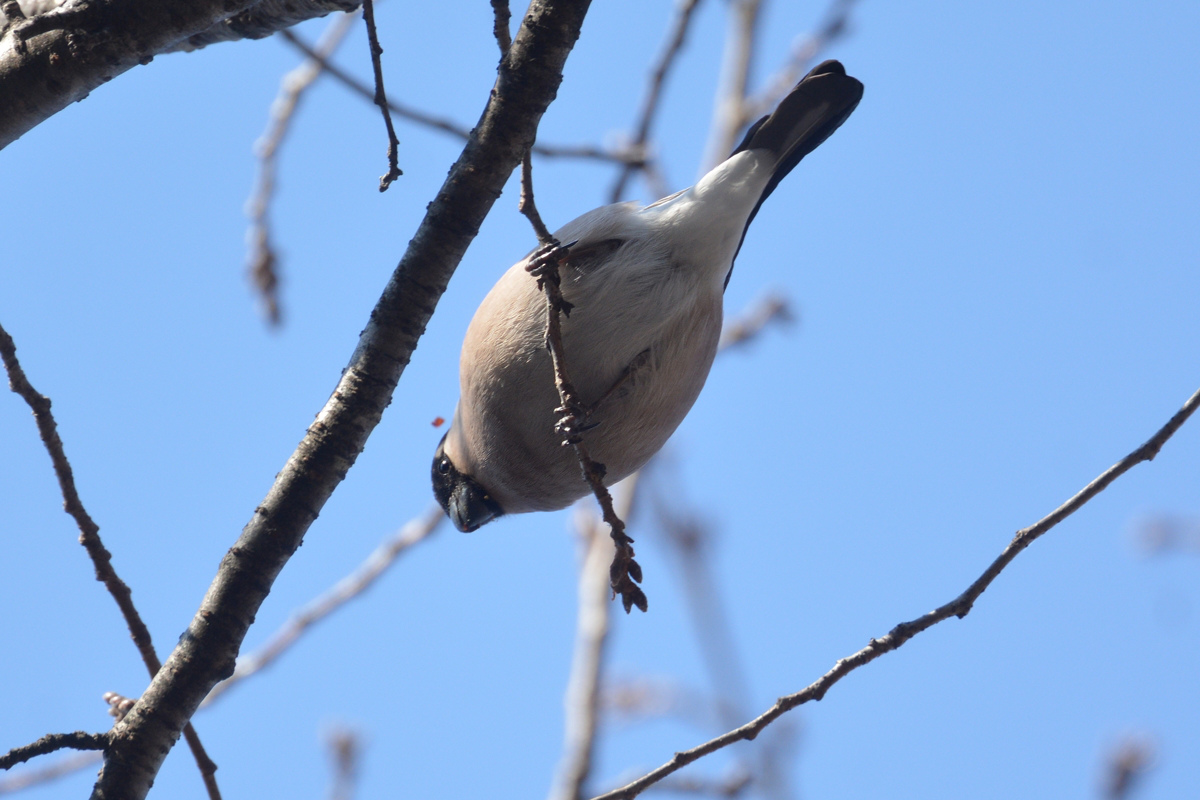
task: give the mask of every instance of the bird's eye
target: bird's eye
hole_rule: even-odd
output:
[[[448,457],[443,456],[439,461],[437,465],[438,472],[444,475],[449,473],[451,465]]]

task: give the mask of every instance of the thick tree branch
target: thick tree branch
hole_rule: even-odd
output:
[[[213,685],[232,674],[240,644],[273,582],[336,487],[353,464],[382,415],[422,333],[459,261],[512,171],[535,138],[537,125],[558,88],[565,60],[579,33],[589,0],[534,0],[507,56],[501,61],[498,78],[472,137],[428,211],[382,295],[333,394],[275,480],[273,487],[225,558],[198,611],[159,674],[127,717],[114,728],[112,745],[93,798],[143,798],[179,733]]]
[[[82,100],[95,88],[139,64],[144,64],[188,38],[254,6],[254,0],[74,0],[52,11],[11,24],[0,41],[0,149],[74,101]]]
[[[1141,446],[1104,472],[1058,508],[1036,523],[1019,531],[1004,550],[983,573],[958,597],[917,619],[899,624],[883,637],[871,640],[867,646],[848,657],[841,659],[824,675],[801,691],[780,698],[770,709],[751,721],[689,750],[677,752],[667,763],[622,787],[599,796],[593,800],[630,800],[654,784],[696,760],[736,742],[754,740],[761,731],[786,712],[807,702],[821,700],[831,687],[852,671],[903,645],[912,638],[932,626],[953,616],[964,618],[978,599],[996,577],[1030,544],[1075,512],[1119,477],[1141,462],[1153,460],[1162,447],[1200,406],[1200,389],[1190,397],[1176,414]]]

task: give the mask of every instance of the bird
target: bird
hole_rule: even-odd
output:
[[[605,484],[611,485],[641,468],[665,443],[694,404],[709,374],[722,328],[723,294],[747,231],[762,204],[789,172],[846,121],[861,99],[864,86],[831,59],[813,68],[780,102],[776,109],[753,124],[731,155],[692,186],[641,208],[635,201],[607,205],[585,213],[553,233],[558,242],[572,242],[560,267],[562,296],[572,308],[561,320],[563,348],[570,378],[585,406],[581,429],[592,458],[605,466]],[[504,515],[564,508],[590,492],[575,455],[555,429],[560,401],[546,341],[546,298],[526,269],[533,253],[507,270],[483,300],[468,327],[460,356],[460,399],[450,425],[436,449],[431,471],[434,494],[458,530],[469,532]]]

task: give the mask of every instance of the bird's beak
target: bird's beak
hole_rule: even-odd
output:
[[[461,481],[453,489],[447,503],[447,513],[451,520],[460,531],[470,533],[500,515],[495,511],[495,504],[488,502],[489,498],[470,482]]]

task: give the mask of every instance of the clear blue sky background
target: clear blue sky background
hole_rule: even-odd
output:
[[[1021,528],[1037,520],[1147,438],[1200,384],[1200,66],[1200,4],[1180,2],[861,3],[850,35],[830,49],[867,88],[852,119],[778,188],[750,230],[725,302],[733,314],[772,288],[792,298],[802,321],[719,361],[700,400],[668,447],[689,504],[718,531],[714,565],[755,711],[806,685],[871,638],[956,596]],[[283,73],[299,60],[284,42],[271,39],[158,58],[104,86],[0,152],[4,252],[0,257],[0,314],[36,387],[51,397],[81,492],[164,655],[190,619],[224,554],[334,385],[378,295],[461,144],[400,122],[402,179],[380,196],[386,138],[375,109],[326,79],[307,96],[283,156],[274,219],[283,262],[286,327],[264,327],[244,276],[244,204],[256,170],[252,151]],[[1149,514],[1200,515],[1200,419],[1163,450],[1018,558],[964,621],[951,620],[844,680],[821,703],[794,713],[793,785],[803,798],[1096,798],[1106,754],[1129,734],[1150,737],[1158,754],[1139,798],[1194,797],[1200,784],[1200,563],[1195,555],[1144,556],[1130,533]],[[361,797],[544,797],[557,761],[575,612],[576,549],[566,513],[510,518],[468,536],[445,529],[275,666],[195,718],[227,797],[321,797],[330,772],[322,738],[333,725],[352,726],[366,738]],[[147,679],[113,604],[93,577],[24,404],[0,393],[0,687],[0,750],[58,731],[106,729],[103,691],[138,695]],[[388,533],[429,505],[428,461],[457,398],[457,349],[474,308],[495,279],[533,243],[511,183],[467,254],[369,445],[276,584],[245,644],[254,649],[300,605],[351,570]],[[595,2],[540,137],[550,143],[614,142],[630,127],[672,10],[670,2]],[[389,91],[399,100],[471,124],[484,105],[497,61],[487,3],[393,3],[379,7]],[[706,692],[707,682],[671,555],[645,519],[633,522],[652,612],[618,620],[610,660],[617,675],[664,678]],[[704,147],[723,36],[724,6],[708,0],[668,89],[656,142],[673,189],[692,182]],[[597,789],[718,732],[670,719],[606,727],[595,774]],[[539,205],[553,227],[603,202],[614,170],[591,162],[538,161]],[[821,16],[824,4],[775,2],[768,8],[755,75],[761,81]],[[158,778],[154,797],[203,797],[190,755],[176,747]],[[84,797],[91,770],[26,796]],[[361,29],[337,59],[358,74],[369,75]],[[718,776],[731,762],[724,754],[696,771]]]

